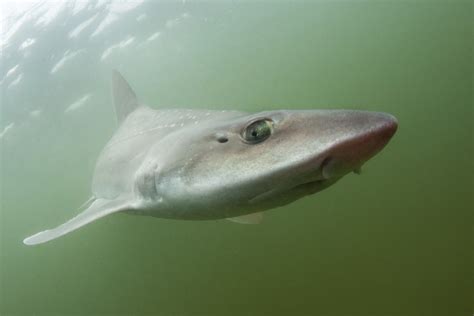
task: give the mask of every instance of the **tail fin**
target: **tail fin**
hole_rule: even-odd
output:
[[[136,95],[134,91],[120,73],[114,69],[112,77],[112,93],[114,106],[118,123],[120,124],[128,115],[136,109],[139,105]]]
[[[24,239],[23,243],[27,245],[34,245],[46,242],[71,232],[93,221],[112,213],[122,211],[127,209],[126,204],[121,200],[113,200],[97,199],[92,201],[92,202],[84,211],[65,223],[53,229],[43,231]]]

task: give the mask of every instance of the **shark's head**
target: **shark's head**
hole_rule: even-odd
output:
[[[217,120],[201,126],[193,126],[170,135],[168,139],[166,164],[157,168],[155,179],[156,190],[170,208],[182,210],[184,218],[188,214],[198,217],[218,218],[236,216],[260,210],[268,209],[289,203],[303,196],[317,192],[331,185],[348,173],[359,170],[362,165],[377,153],[386,145],[397,129],[397,120],[389,114],[373,112],[341,110],[310,110],[306,111],[272,111],[240,116],[225,120]]]

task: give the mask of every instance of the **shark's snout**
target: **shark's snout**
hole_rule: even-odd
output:
[[[382,145],[382,148],[388,142],[395,133],[398,127],[398,121],[393,115],[385,113],[378,113],[379,119],[379,123],[377,127],[376,126],[375,136]]]
[[[321,167],[322,175],[326,179],[342,176],[350,172],[359,170],[362,165],[384,148],[396,131],[398,127],[398,122],[396,118],[390,114],[373,112],[353,112],[349,113],[345,113],[345,121],[342,138],[327,151],[325,160]]]

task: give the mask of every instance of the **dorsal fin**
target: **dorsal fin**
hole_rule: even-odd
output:
[[[117,121],[119,124],[132,112],[139,106],[139,104],[135,93],[127,82],[120,73],[114,69],[112,77],[112,92],[113,100]]]

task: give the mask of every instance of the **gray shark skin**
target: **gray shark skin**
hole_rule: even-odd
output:
[[[112,90],[119,127],[100,154],[95,169],[92,186],[92,196],[82,207],[83,211],[67,222],[53,229],[41,232],[25,239],[25,245],[40,244],[61,236],[111,213],[122,212],[165,218],[189,220],[206,220],[229,219],[241,223],[258,223],[262,218],[262,211],[285,205],[307,195],[313,194],[327,188],[352,171],[358,171],[363,164],[377,153],[386,145],[397,129],[397,120],[389,114],[363,111],[343,110],[287,110],[269,111],[251,114],[237,111],[177,110],[155,110],[139,103],[133,91],[125,80],[118,72],[114,72]]]

